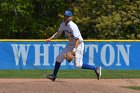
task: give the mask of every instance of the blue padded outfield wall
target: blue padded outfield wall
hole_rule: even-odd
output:
[[[2,70],[11,69],[9,70],[20,69],[53,69],[56,57],[68,43],[67,41],[61,42],[55,41],[47,43],[44,41],[0,41],[0,69]],[[140,42],[138,41],[127,42],[123,41],[124,42],[108,41],[86,41],[85,44],[85,46],[83,62],[86,63],[97,66],[101,65],[104,68],[102,69],[106,69],[129,70],[140,70]],[[71,63],[64,61],[61,66],[61,69],[76,69],[74,65],[74,61]]]

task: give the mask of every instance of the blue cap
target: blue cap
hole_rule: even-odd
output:
[[[73,15],[71,11],[67,10],[66,12],[65,10],[64,16],[72,16]]]

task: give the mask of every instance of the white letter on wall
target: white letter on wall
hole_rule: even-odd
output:
[[[98,52],[98,45],[91,44],[93,45],[89,44],[91,45],[85,45],[85,50],[86,52],[88,48],[89,50],[89,57],[87,56],[85,57],[88,57],[89,64],[91,65],[95,65],[94,62],[95,61],[94,58],[94,48],[97,54]]]
[[[49,65],[48,57],[49,59],[48,46],[49,48],[50,44],[43,44],[44,49],[44,53],[40,53],[40,49],[41,45],[40,44],[36,44],[34,45],[35,47],[35,61],[34,66],[40,66],[41,65],[40,62],[40,56],[43,56],[44,58],[44,63],[43,61],[44,64],[42,65]]]
[[[106,66],[111,66],[113,64],[115,56],[114,49],[112,46],[113,45],[107,44],[106,45],[105,44],[101,50],[101,59],[102,63]],[[106,62],[106,57],[107,59],[106,55],[106,51],[107,53],[106,49],[109,48],[109,54],[110,54],[109,58],[109,62]]]
[[[23,65],[26,65],[27,58],[30,45],[28,44],[18,44],[20,45],[16,44],[11,44],[11,45],[13,49],[16,63],[17,66],[19,64],[20,56],[21,56],[23,61]],[[18,48],[19,45],[19,50]]]
[[[127,66],[129,66],[129,55],[130,45],[126,45],[127,49],[127,52],[125,49],[123,45],[116,45],[118,48],[118,60],[116,61],[118,61],[116,65],[117,66],[121,66],[120,61],[120,56],[121,54]]]

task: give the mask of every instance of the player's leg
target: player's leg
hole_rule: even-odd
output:
[[[90,69],[95,71],[98,81],[101,77],[101,70],[102,70],[101,66],[98,67],[86,64],[83,64],[82,67],[84,69]]]
[[[61,65],[61,62],[57,62],[56,60],[54,70],[53,69],[53,74],[51,74],[47,75],[47,78],[53,81],[55,81],[55,80],[57,76],[58,71]]]
[[[55,80],[57,76],[57,74],[61,65],[61,64],[64,60],[64,55],[71,50],[72,50],[70,46],[66,46],[58,56],[57,56],[54,69],[53,72],[53,74],[50,74],[47,78],[53,81],[55,81]]]
[[[97,68],[98,67],[94,66],[84,63],[83,65],[83,54],[81,50],[83,49],[80,49],[76,51],[75,56],[76,54],[75,59],[75,63],[76,67],[82,68],[85,69],[97,70]]]
[[[79,68],[82,68],[83,62],[82,63],[83,55],[84,47],[84,43],[80,43],[82,44],[79,44],[75,52],[75,66]]]
[[[84,64],[83,63],[82,68],[85,69],[97,70],[97,68],[98,67],[94,66],[88,64]]]
[[[84,44],[80,44],[82,45],[79,45],[75,54],[76,55],[75,58],[75,63],[76,67],[77,67],[85,69],[89,69],[94,70],[97,76],[98,81],[99,80],[101,76],[101,67],[91,66],[93,65],[86,64],[84,63],[83,65],[83,54],[84,48]]]
[[[97,68],[97,67],[87,64],[83,64],[83,57],[84,47],[84,43],[81,43],[77,48],[75,55],[76,55],[75,58],[76,67],[81,67],[79,68],[87,69],[96,70]]]
[[[87,64],[83,64],[82,57],[79,56],[78,58],[75,58],[76,67],[78,67],[84,69],[90,69],[94,71],[95,71],[95,73],[97,77],[98,81],[101,77],[101,68],[102,70],[101,66],[98,67]]]
[[[53,73],[54,76],[56,77],[59,69],[61,65],[61,62],[57,62],[56,60],[55,67]]]

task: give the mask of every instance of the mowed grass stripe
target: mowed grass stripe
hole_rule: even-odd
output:
[[[52,72],[53,70],[0,70],[0,78],[44,78],[44,74],[48,73],[47,74],[53,73]],[[140,78],[140,70],[103,70],[102,73],[102,78],[107,79],[128,78]],[[58,78],[96,78],[96,76],[94,72],[95,71],[89,70],[85,70],[82,69],[78,70],[60,70],[58,74]]]
[[[135,90],[140,90],[140,86],[127,86],[123,88],[127,88]]]

